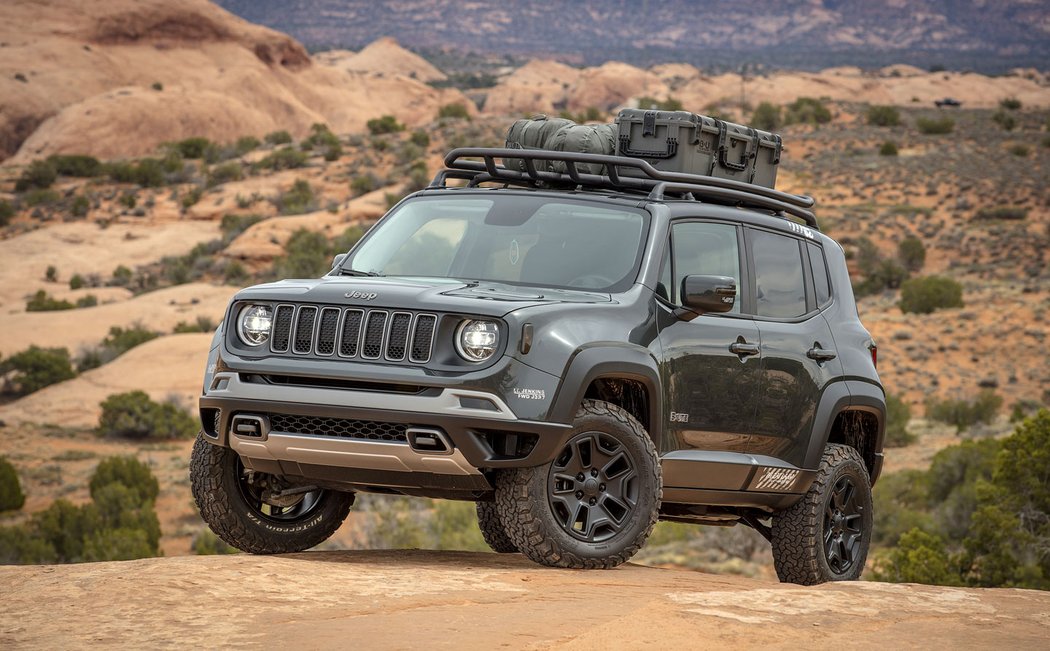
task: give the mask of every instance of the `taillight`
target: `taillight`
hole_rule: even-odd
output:
[[[878,357],[877,353],[878,349],[876,345],[873,343],[869,345],[871,357],[874,366],[877,370],[877,357]]]

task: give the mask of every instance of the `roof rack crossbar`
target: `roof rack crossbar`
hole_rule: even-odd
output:
[[[734,189],[699,187],[694,184],[684,183],[659,182],[653,188],[649,195],[650,200],[663,200],[666,192],[689,193],[701,193],[707,197],[740,205],[755,205],[754,198],[747,194]],[[774,199],[762,198],[761,206],[781,214],[787,214],[802,220],[806,225],[819,230],[816,219],[812,212]]]
[[[457,148],[448,153],[445,158],[445,165],[450,168],[475,170],[483,168],[496,176],[494,158],[513,158],[527,161],[534,160],[561,161],[568,167],[570,162],[580,163],[603,164],[607,172],[611,167],[639,169],[650,180],[685,183],[706,187],[715,187],[739,191],[776,200],[802,208],[811,208],[815,203],[812,197],[791,194],[765,187],[722,178],[659,170],[643,159],[621,156],[542,150],[530,150],[495,148]],[[617,171],[608,176],[594,175],[612,181],[614,174],[618,179],[617,185],[622,184],[623,178]],[[466,158],[482,158],[484,162],[464,160]]]

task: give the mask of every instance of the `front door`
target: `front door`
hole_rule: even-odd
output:
[[[660,338],[663,354],[661,368],[666,395],[664,416],[669,446],[681,449],[703,449],[745,452],[754,420],[760,377],[759,330],[752,318],[741,314],[740,295],[746,279],[741,262],[741,230],[733,224],[699,221],[681,221],[672,225],[669,255],[665,257],[661,286]],[[682,278],[694,274],[730,276],[737,280],[738,299],[733,311],[721,314],[705,314],[685,321],[674,313],[679,304]]]

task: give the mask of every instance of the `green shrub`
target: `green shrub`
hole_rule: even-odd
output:
[[[163,91],[163,84],[160,82],[153,82],[151,85],[151,89],[158,92]]]
[[[181,200],[181,205],[183,209],[187,209],[199,202],[202,196],[203,192],[202,188],[198,187],[194,187],[183,196]]]
[[[60,201],[61,197],[57,192],[49,189],[32,188],[26,191],[21,199],[24,205],[28,207],[45,206],[54,204]]]
[[[208,529],[203,529],[193,538],[192,549],[193,553],[197,555],[222,555],[239,553],[239,550],[229,545],[219,538],[213,532]]]
[[[250,278],[248,271],[240,261],[235,260],[228,261],[223,270],[223,276],[225,284],[243,286]]]
[[[299,229],[293,234],[285,246],[285,255],[275,260],[273,273],[278,278],[314,278],[319,277],[330,270],[333,256],[338,253],[345,253],[364,235],[364,229],[358,226],[348,228],[337,238],[331,242],[320,233],[312,232],[305,229]]]
[[[254,224],[265,219],[263,216],[255,214],[242,215],[230,214],[225,214],[221,221],[220,228],[223,234],[223,241],[229,243]]]
[[[600,121],[604,120],[605,114],[596,107],[591,106],[577,114],[567,110],[561,110],[558,117],[571,120],[578,123],[582,123]],[[451,142],[449,143],[453,148],[465,145],[455,144]]]
[[[1015,97],[1008,97],[1001,100],[999,104],[1004,109],[1013,111],[1018,110],[1022,107],[1022,102]]]
[[[431,140],[429,135],[424,130],[415,130],[410,136],[410,142],[424,149],[429,147]]]
[[[74,309],[75,305],[69,301],[52,298],[45,290],[38,290],[26,304],[26,311],[32,312],[35,311],[52,311]]]
[[[1041,146],[1045,148],[1050,148],[1050,135],[1044,135],[1040,142]],[[0,206],[0,225],[3,225],[4,223],[2,206]]]
[[[15,189],[16,192],[25,192],[33,188],[42,189],[47,189],[54,183],[57,178],[57,172],[53,164],[47,160],[35,160],[30,163],[16,182]]]
[[[122,194],[118,200],[118,203],[122,206],[130,210],[135,208],[137,202],[137,198],[135,192],[127,192]]]
[[[289,190],[278,195],[274,202],[281,214],[286,215],[295,215],[313,211],[317,209],[317,205],[312,187],[306,180],[300,179],[295,181],[293,185]]]
[[[954,129],[955,123],[951,118],[945,117],[935,119],[931,118],[923,118],[921,117],[916,120],[916,126],[921,133],[928,135],[941,135],[951,133]]]
[[[71,215],[77,217],[82,217],[86,216],[90,207],[90,202],[88,198],[82,195],[78,195],[73,200],[70,210]]]
[[[1020,143],[1015,143],[1008,148],[1009,153],[1015,156],[1022,157],[1026,157],[1030,154],[1030,150],[1028,146]]]
[[[107,336],[102,342],[102,346],[112,351],[118,356],[135,347],[158,337],[160,333],[147,329],[141,323],[136,323],[126,329],[118,326],[111,327]]]
[[[91,178],[103,175],[105,171],[104,165],[94,157],[86,155],[62,155],[56,154],[48,157],[48,161],[55,170],[58,175],[83,178]]]
[[[113,284],[120,286],[127,286],[131,281],[133,277],[133,272],[127,267],[123,265],[118,265],[114,270],[112,275],[113,279]]]
[[[896,156],[899,154],[897,145],[891,141],[886,141],[881,144],[878,153],[882,156]]]
[[[212,145],[211,141],[203,137],[191,137],[177,142],[172,145],[172,149],[176,151],[185,159],[202,159],[208,150]]]
[[[902,263],[909,272],[918,272],[924,266],[926,254],[926,249],[921,240],[913,236],[908,236],[898,244],[898,257]]]
[[[209,170],[207,180],[207,186],[211,187],[230,182],[241,180],[243,177],[241,164],[237,162],[229,162],[213,167]]]
[[[867,112],[867,123],[871,125],[883,127],[896,126],[900,125],[900,114],[898,109],[893,106],[870,106]]]
[[[989,208],[982,208],[977,211],[974,216],[974,220],[1022,220],[1026,218],[1028,214],[1028,208],[1005,206]]]
[[[878,564],[873,574],[875,579],[881,581],[915,583],[935,585],[959,585],[958,571],[954,570],[943,540],[938,536],[927,533],[919,529],[913,529],[901,537],[897,546]]]
[[[98,301],[97,297],[91,294],[77,298],[75,305],[76,308],[82,308],[93,307],[98,305]]]
[[[21,509],[24,504],[25,499],[17,472],[13,465],[5,457],[0,457],[0,512]]]
[[[949,278],[937,276],[929,276],[920,278],[909,279],[901,285],[901,298],[899,306],[903,313],[910,313],[927,314],[939,309],[963,307],[962,286],[957,282]]]
[[[165,162],[154,158],[144,158],[136,163],[124,162],[109,163],[106,167],[107,174],[113,182],[124,183],[133,183],[143,187],[159,187],[165,184]],[[173,165],[174,158],[168,160],[169,169]]]
[[[356,197],[374,191],[380,187],[381,182],[372,172],[368,172],[356,177],[350,182],[350,189]]]
[[[927,399],[926,406],[927,417],[940,422],[953,425],[961,432],[978,423],[992,423],[1002,406],[1003,398],[990,389],[986,389],[981,391],[973,401],[962,399],[946,399],[942,400],[932,396]]]
[[[15,214],[14,208],[9,201],[0,198],[0,227],[8,225],[11,219]]]
[[[306,154],[291,147],[286,147],[275,151],[268,155],[257,163],[255,166],[261,169],[271,169],[276,171],[288,169],[293,169],[302,167],[305,163],[307,159]]]
[[[238,156],[242,156],[258,148],[261,144],[260,140],[253,136],[244,136],[237,139],[234,146],[234,150]]]
[[[5,384],[5,392],[17,395],[26,395],[53,384],[75,377],[68,350],[64,348],[42,348],[32,345],[27,349],[19,352],[0,362],[0,375],[6,375]]]
[[[79,290],[85,286],[85,281],[83,277],[79,274],[74,274],[70,279],[69,285],[71,290]]]
[[[45,279],[49,282],[57,282],[57,269],[54,265],[50,265],[46,268],[45,275]]]
[[[285,130],[281,130],[268,133],[264,138],[265,142],[272,145],[280,145],[292,143],[292,138],[289,132]]]
[[[159,483],[152,473],[148,465],[131,456],[113,456],[105,459],[100,462],[90,480],[89,486],[92,499],[97,499],[100,491],[111,484],[121,484],[131,491],[139,504],[149,501],[155,501],[159,493]]]
[[[896,395],[886,394],[887,418],[885,436],[885,447],[903,447],[915,442],[916,437],[906,430],[911,417],[910,407]]]
[[[316,123],[311,126],[311,135],[304,139],[301,144],[304,149],[311,149],[319,147],[324,147],[328,148],[335,147],[341,147],[340,140],[329,128],[326,124],[320,123]]]
[[[323,156],[326,161],[330,162],[338,160],[343,154],[343,150],[341,144],[337,144],[331,145],[326,148]]]
[[[992,115],[992,120],[1001,127],[1004,131],[1011,131],[1016,128],[1017,122],[1015,117],[1003,111],[999,111]]]
[[[214,331],[217,326],[213,320],[209,317],[199,315],[194,322],[190,323],[180,321],[173,329],[173,334],[190,333],[210,333]]]
[[[830,122],[832,117],[830,110],[818,99],[806,97],[800,97],[794,102],[786,107],[786,111],[784,124],[794,124],[798,123],[819,125]]]
[[[384,115],[379,118],[375,118],[367,121],[366,126],[369,132],[373,135],[379,135],[399,132],[405,129],[404,125],[398,123],[396,117],[392,115]]]
[[[751,125],[759,129],[771,131],[776,129],[782,125],[781,111],[780,107],[769,102],[761,102],[754,111],[751,118]]]
[[[148,437],[172,439],[194,437],[198,429],[197,423],[190,415],[174,404],[153,402],[146,393],[139,390],[125,393],[110,395],[101,405],[102,409],[98,430],[100,435],[120,438],[143,439]]]

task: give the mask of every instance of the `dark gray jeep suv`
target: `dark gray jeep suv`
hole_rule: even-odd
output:
[[[462,149],[451,152],[432,186],[401,201],[322,279],[284,281],[247,288],[234,297],[212,344],[200,405],[203,430],[192,453],[192,489],[203,517],[222,540],[252,553],[292,552],[318,545],[340,527],[358,490],[476,501],[480,529],[495,552],[520,552],[536,562],[557,567],[610,568],[628,560],[643,544],[657,520],[753,527],[771,542],[780,579],[805,584],[859,577],[866,559],[872,524],[871,485],[881,472],[885,406],[873,340],[859,320],[842,249],[816,228],[811,199],[732,181],[659,171],[640,159],[546,151]],[[511,156],[526,161],[525,171],[508,170],[496,161]],[[578,164],[605,169],[605,174],[583,173]]]

